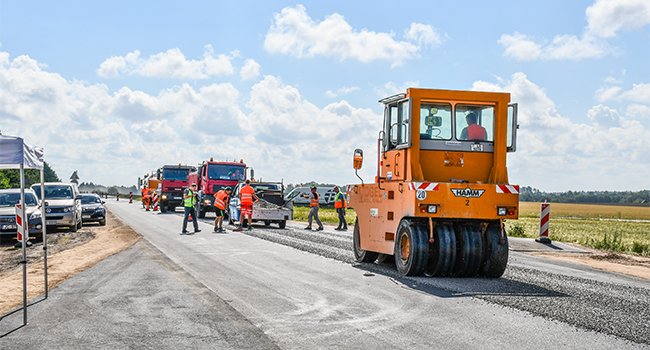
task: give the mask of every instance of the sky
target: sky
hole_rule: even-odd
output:
[[[508,92],[519,107],[518,151],[508,155],[509,183],[551,191],[582,190],[650,190],[650,0],[442,1],[206,1],[0,1],[0,133],[22,137],[31,145],[44,147],[46,160],[64,181],[77,169],[81,181],[113,185],[135,185],[138,177],[165,164],[197,164],[211,157],[218,160],[244,160],[261,179],[298,183],[311,181],[342,184],[359,182],[352,168],[352,152],[356,147],[365,150],[366,160],[360,174],[367,183],[374,180],[377,137],[382,123],[383,106],[377,100],[414,87]]]

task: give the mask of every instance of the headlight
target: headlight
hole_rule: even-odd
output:
[[[65,207],[64,210],[64,212],[72,212],[74,211],[74,207]]]
[[[164,194],[160,197],[164,200],[168,199],[167,198],[167,195]]]
[[[204,202],[205,205],[207,205],[211,204],[211,201],[209,199],[205,199]]]

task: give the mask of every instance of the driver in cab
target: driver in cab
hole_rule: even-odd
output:
[[[468,126],[464,128],[461,132],[460,139],[462,140],[466,140],[485,141],[487,138],[487,133],[485,128],[477,124],[477,117],[476,113],[472,112],[466,116],[466,121]]]

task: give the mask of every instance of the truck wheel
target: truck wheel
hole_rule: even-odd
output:
[[[423,230],[409,220],[406,219],[401,221],[398,227],[395,243],[394,253],[396,266],[398,271],[401,275],[412,276],[422,275],[428,261],[428,238]]]
[[[284,229],[286,226],[286,220],[282,220],[284,221],[280,221],[278,224],[278,225],[280,229]]]
[[[462,276],[471,277],[477,275],[481,266],[483,247],[481,233],[479,227],[475,225],[463,224],[459,224],[456,228],[456,242],[457,249],[456,262],[452,273],[456,276]]]
[[[162,213],[166,213],[168,210],[168,204],[166,202],[162,202],[164,203],[161,203],[160,208],[160,212]]]
[[[270,226],[271,222],[269,220],[265,220],[264,223],[264,224],[266,227]]]
[[[481,268],[481,275],[486,277],[497,278],[502,276],[505,271],[507,264],[509,252],[508,247],[508,239],[505,230],[503,232],[504,241],[501,241],[501,230],[503,230],[500,223],[496,222],[488,226],[485,239],[486,253],[485,260]]]
[[[438,224],[434,233],[434,243],[430,247],[430,254],[426,273],[433,276],[445,276],[450,274],[456,259],[456,237],[452,226],[448,224]]]
[[[360,231],[358,221],[355,221],[355,225],[353,235],[353,246],[355,257],[356,262],[363,262],[370,263],[375,261],[378,257],[378,253],[362,250],[360,246]]]

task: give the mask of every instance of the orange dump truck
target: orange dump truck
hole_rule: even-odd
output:
[[[349,186],[347,193],[350,205],[356,212],[357,218],[353,235],[355,259],[360,262],[372,262],[381,254],[394,256],[397,269],[402,275],[463,276],[499,277],[504,273],[508,258],[508,242],[504,226],[505,219],[518,219],[518,186],[509,184],[505,156],[516,148],[517,104],[510,104],[510,94],[506,93],[409,88],[406,92],[380,100],[385,106],[383,130],[379,133],[377,175],[374,183]],[[355,150],[354,168],[358,170],[362,165],[363,151]]]

